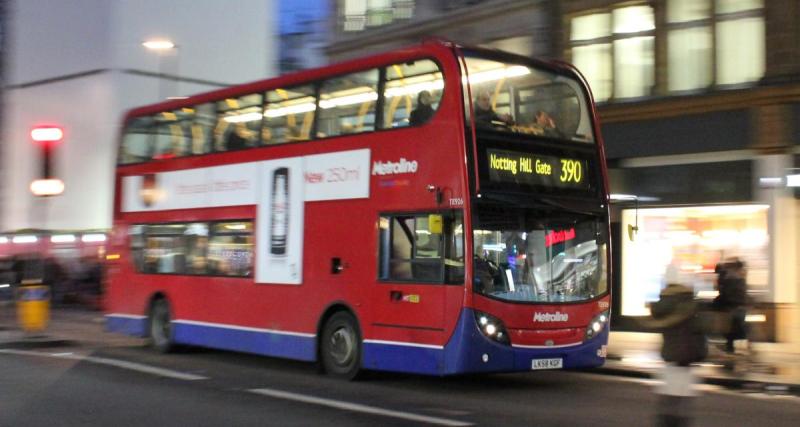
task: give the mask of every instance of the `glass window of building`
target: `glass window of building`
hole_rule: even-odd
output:
[[[379,77],[379,69],[355,73],[329,80],[323,83],[320,93],[319,105],[320,109],[317,127],[317,137],[325,137],[366,132],[375,130],[375,105],[378,98],[377,88]]]
[[[668,47],[668,90],[673,91],[683,91],[701,89],[710,86],[713,80],[712,65],[712,55],[711,4],[711,0],[671,0],[667,3]]]
[[[415,0],[340,0],[339,5],[339,13],[342,29],[347,32],[352,31],[361,31],[369,27],[376,27],[386,25],[398,20],[405,20],[410,19],[413,15]]]
[[[715,83],[719,85],[728,85],[745,83],[755,81],[763,76],[765,63],[765,46],[763,12],[763,0],[669,0],[667,4],[668,48],[668,90],[673,91],[697,90],[708,87]]]
[[[426,59],[389,66],[386,70],[386,82],[384,94],[384,128],[400,127],[423,124],[431,118],[438,107],[441,98],[444,85],[442,74],[436,63],[431,60]]]
[[[716,62],[717,84],[724,85],[738,84],[756,81],[764,75],[765,67],[765,27],[763,13],[763,0],[716,0]]]
[[[646,96],[651,94],[654,83],[654,37],[655,23],[653,9],[649,6],[630,6],[613,9],[610,13],[605,12],[576,17],[571,20],[570,41],[573,63],[586,75],[597,101],[603,101],[612,98],[626,98]]]
[[[236,98],[229,98],[217,103],[217,121],[214,131],[214,150],[219,151],[226,151],[237,150],[256,146],[260,140],[260,135],[263,117],[262,112],[262,94],[252,94]]]
[[[313,85],[267,91],[265,98],[266,103],[264,111],[264,124],[261,137],[262,143],[266,145],[297,141],[309,140],[316,108],[316,100]]]

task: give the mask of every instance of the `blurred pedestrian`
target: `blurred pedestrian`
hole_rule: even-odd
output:
[[[746,278],[746,264],[737,258],[733,258],[717,266],[718,282],[718,290],[719,294],[714,301],[714,307],[727,312],[730,318],[728,331],[725,335],[726,339],[725,352],[734,353],[734,340],[747,339],[746,321],[745,323],[748,302]]]
[[[706,339],[701,322],[698,316],[698,309],[692,288],[676,283],[668,283],[661,293],[659,300],[651,305],[651,317],[645,320],[646,326],[661,332],[663,339],[661,353],[666,365],[662,372],[662,383],[657,391],[660,395],[656,426],[684,426],[690,424],[692,409],[692,399],[695,395],[693,388],[695,381],[690,364],[704,360],[708,352]]]

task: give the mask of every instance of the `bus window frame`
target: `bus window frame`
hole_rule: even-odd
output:
[[[131,257],[131,264],[135,274],[150,276],[171,276],[194,277],[222,278],[237,279],[252,279],[255,277],[254,273],[255,261],[255,240],[256,234],[254,218],[248,219],[226,219],[199,221],[178,221],[156,222],[151,223],[135,222],[131,223],[127,227],[141,226],[145,229],[150,226],[186,225],[194,223],[203,223],[207,225],[208,229],[208,239],[210,245],[211,237],[219,235],[223,236],[238,235],[242,235],[243,233],[228,232],[220,233],[213,233],[214,225],[219,223],[242,222],[247,222],[251,223],[251,230],[250,235],[253,239],[252,252],[252,263],[249,275],[227,275],[206,273],[202,274],[178,273],[148,272],[138,268],[135,263],[133,257]],[[127,249],[133,253],[132,242],[132,237],[128,233]],[[148,233],[143,232],[145,247],[142,247],[142,251],[146,250],[146,246]],[[166,234],[163,236],[175,236],[178,234]],[[208,246],[205,254],[208,259]],[[142,256],[144,259],[144,252]]]
[[[446,258],[445,254],[447,247],[444,237],[439,244],[439,248],[441,255],[439,278],[434,281],[425,281],[412,279],[406,280],[391,278],[381,278],[381,271],[382,256],[381,247],[381,228],[378,227],[376,259],[376,282],[381,285],[412,285],[435,286],[465,286],[466,282],[466,264],[461,266],[464,270],[464,275],[460,281],[448,281],[446,273]],[[390,217],[390,222],[389,226],[391,231],[391,221],[398,217],[415,217],[438,214],[442,215],[445,221],[450,221],[451,225],[460,219],[462,227],[462,250],[466,259],[466,234],[465,215],[463,209],[430,209],[428,210],[402,211],[378,211],[377,216],[378,221],[384,217]],[[393,237],[390,231],[388,244],[391,250],[393,242]]]

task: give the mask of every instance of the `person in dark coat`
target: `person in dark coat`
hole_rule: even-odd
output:
[[[663,338],[661,354],[664,361],[677,364],[679,366],[687,366],[692,363],[703,360],[707,354],[706,338],[703,332],[697,313],[698,308],[694,298],[694,294],[692,289],[679,284],[668,284],[661,292],[659,301],[651,305],[651,318],[646,321],[647,326],[661,332]]]
[[[645,326],[661,332],[663,339],[661,351],[662,358],[667,362],[662,375],[663,380],[657,426],[680,426],[689,424],[691,410],[690,403],[694,393],[692,386],[695,381],[689,364],[701,361],[707,356],[707,341],[698,314],[698,309],[692,288],[671,282],[662,290],[659,300],[651,305],[651,317],[644,321]]]
[[[746,316],[746,308],[748,303],[746,277],[746,268],[744,263],[738,259],[735,258],[717,267],[719,296],[714,300],[714,306],[719,309],[727,312],[730,316],[730,325],[728,333],[726,335],[726,343],[725,350],[728,352],[734,352],[734,341],[740,339],[747,339],[747,333],[745,320]]]
[[[418,95],[418,100],[416,108],[410,113],[409,121],[411,125],[419,125],[426,122],[433,116],[434,110],[431,104],[431,94],[427,91],[421,91]]]
[[[478,95],[474,104],[475,120],[477,124],[486,124],[501,123],[509,126],[514,124],[513,118],[507,114],[498,115],[492,107],[490,94],[486,91],[481,91]]]

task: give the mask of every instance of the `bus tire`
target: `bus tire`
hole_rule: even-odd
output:
[[[150,310],[148,323],[149,327],[149,338],[152,347],[159,352],[164,353],[168,353],[175,350],[174,334],[171,321],[171,313],[169,303],[164,299],[158,299],[152,305]]]
[[[361,369],[361,338],[356,319],[353,315],[345,311],[341,311],[332,315],[328,320],[323,329],[321,343],[321,355],[322,367],[327,374],[336,377],[349,380],[355,379]]]

